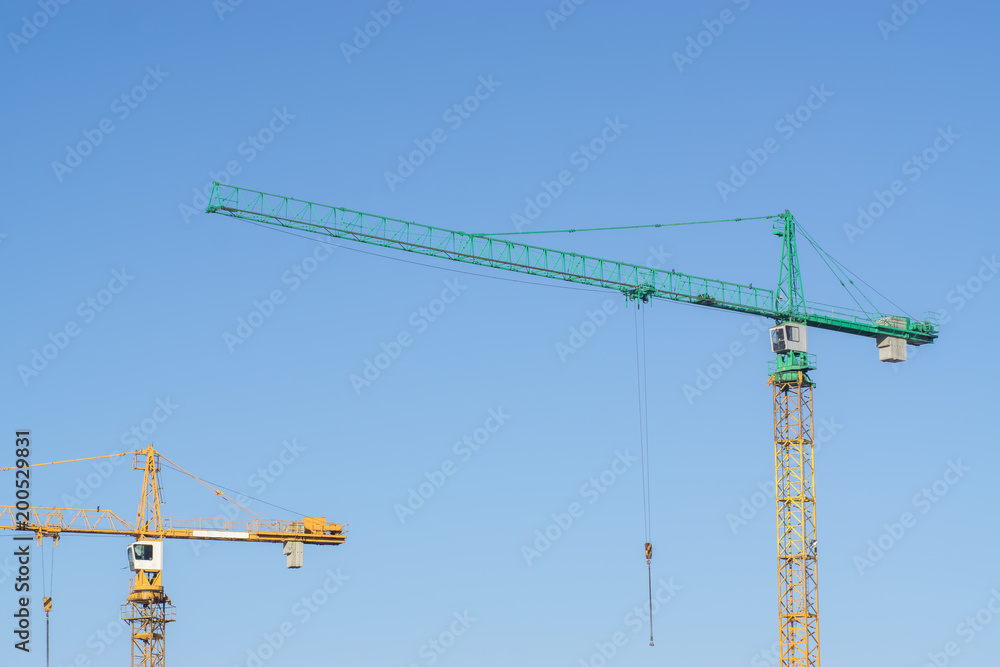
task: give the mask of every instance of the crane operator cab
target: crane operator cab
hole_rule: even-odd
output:
[[[148,572],[158,572],[162,571],[162,542],[145,541],[141,541],[128,545],[127,550],[129,567],[130,571],[135,572],[141,571]]]
[[[770,328],[771,341],[772,351],[776,353],[795,352],[807,352],[807,329],[805,325],[791,322],[786,322]]]

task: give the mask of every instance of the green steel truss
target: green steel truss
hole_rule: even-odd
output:
[[[937,325],[930,321],[916,321],[906,317],[838,308],[803,301],[794,234],[794,218],[786,211],[777,222],[783,241],[782,271],[778,291],[759,288],[523,244],[497,238],[446,229],[215,183],[206,211],[256,222],[440,258],[621,291],[629,298],[647,301],[653,297],[766,317],[778,321],[792,320],[813,327],[870,337],[885,335],[903,339],[913,345],[931,343],[937,336]]]
[[[796,319],[806,314],[806,304],[804,300],[795,237],[794,219],[787,209],[775,222],[773,233],[783,238],[782,251],[782,258],[779,277],[779,282],[774,309],[785,314],[786,319]]]

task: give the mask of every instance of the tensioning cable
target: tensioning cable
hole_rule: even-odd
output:
[[[802,224],[796,220],[795,223],[798,229],[802,232],[806,239],[828,267],[855,302],[864,310],[854,297],[846,283],[850,284],[867,303],[876,311],[880,312],[879,308],[872,302],[847,274],[851,275],[901,312],[912,318],[903,308],[895,303],[847,267],[819,245]],[[838,274],[834,267],[835,266],[844,271],[843,275]],[[834,266],[830,266],[831,261]]]
[[[727,219],[670,223],[658,223],[642,225],[614,226],[609,227],[551,230],[540,230],[505,232],[472,234],[472,236],[485,237],[512,236],[520,235],[539,234],[569,233],[603,231],[615,231],[635,229],[642,229],[718,223],[773,219],[782,216],[776,215],[763,216]]]

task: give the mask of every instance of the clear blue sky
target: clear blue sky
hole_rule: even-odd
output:
[[[179,613],[167,636],[171,664],[263,665],[599,665],[620,632],[611,665],[768,666],[777,626],[771,399],[765,376],[770,353],[754,318],[660,302],[647,310],[654,591],[665,583],[653,649],[631,611],[646,601],[641,475],[638,454],[634,316],[618,294],[497,280],[518,277],[428,261],[414,265],[203,214],[203,187],[214,178],[253,188],[454,229],[511,232],[523,215],[533,230],[762,216],[789,209],[825,248],[908,314],[943,313],[941,340],[897,367],[879,363],[873,341],[813,330],[817,424],[827,428],[818,463],[822,651],[828,664],[920,666],[954,642],[949,664],[986,667],[1000,654],[1000,620],[981,612],[1000,588],[995,425],[1000,234],[996,226],[997,8],[990,2],[846,2],[821,6],[757,2],[640,3],[560,2],[421,3],[87,3],[3,2],[4,186],[0,271],[7,286],[0,398],[7,442],[0,464],[13,460],[13,430],[31,428],[36,462],[96,455],[153,442],[171,459],[210,480],[259,498],[252,507],[277,520],[295,516],[261,501],[350,525],[346,545],[306,548],[304,569],[286,570],[279,545],[167,544],[165,583]],[[69,536],[55,550],[51,664],[123,665],[130,650],[118,614],[128,588],[124,539]],[[776,285],[781,246],[765,221],[537,238],[544,245],[766,287]],[[87,463],[42,469],[33,480],[35,504],[109,508],[134,517],[141,479],[127,464],[100,472]],[[176,473],[167,471],[164,513],[174,516],[221,516],[220,501]],[[814,252],[800,247],[807,299],[848,306],[852,303]],[[575,502],[573,525],[528,564],[524,550]],[[346,581],[308,616],[297,605],[339,571]],[[445,480],[413,515],[399,516],[413,488]],[[2,664],[42,665],[42,651],[23,657],[4,636]],[[0,613],[14,612],[12,580],[0,570]],[[377,356],[403,333],[412,341],[393,360]],[[293,631],[275,652],[260,647],[284,624]],[[581,327],[592,334],[574,354],[559,353]],[[368,361],[385,366],[370,385],[359,385]],[[35,646],[42,647],[41,601],[35,598]],[[620,455],[611,486],[592,486]],[[13,498],[13,480],[2,477],[0,499]]]

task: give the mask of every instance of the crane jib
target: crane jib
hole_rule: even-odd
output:
[[[800,291],[790,291],[798,298],[790,299],[772,290],[691,275],[513,242],[482,235],[441,228],[215,183],[206,212],[362,243],[406,251],[442,259],[620,291],[629,298],[647,300],[652,297],[759,316],[778,321],[792,320],[813,327],[872,338],[891,336],[915,345],[930,343],[937,337],[937,328],[931,321],[915,321],[908,317],[825,306],[801,301]]]

